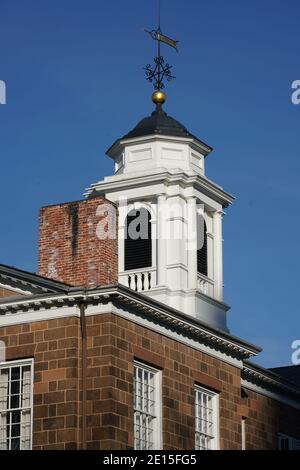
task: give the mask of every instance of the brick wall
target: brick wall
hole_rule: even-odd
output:
[[[277,449],[278,445],[277,433],[281,432],[293,437],[300,439],[300,410],[296,410],[279,402],[250,390],[246,389],[247,396],[242,401],[241,413],[246,419],[245,423],[246,437],[246,450],[257,450],[264,449],[268,450]]]
[[[33,449],[77,449],[79,441],[79,421],[80,409],[79,402],[80,380],[80,363],[79,358],[80,336],[79,319],[75,317],[71,317],[58,320],[44,321],[28,324],[0,328],[0,338],[6,343],[6,361],[29,358],[34,358],[34,402],[33,425]]]
[[[194,384],[209,386],[220,392],[220,425],[221,445],[223,449],[239,449],[241,445],[241,425],[238,407],[240,403],[240,370],[209,356],[144,328],[124,319],[112,315],[88,317],[89,347],[88,351],[89,359],[89,388],[88,395],[90,399],[88,421],[89,425],[88,444],[89,449],[124,449],[133,447],[133,403],[132,399],[133,383],[133,360],[138,359],[162,370],[163,439],[164,449],[193,449],[195,436],[194,403]]]
[[[247,449],[271,449],[277,447],[277,433],[282,432],[300,438],[300,412],[249,390],[247,398],[241,398],[240,370],[208,355],[112,314],[87,316],[87,342],[88,356],[87,379],[87,449],[129,449],[133,447],[133,362],[135,358],[162,370],[162,394],[163,440],[164,450],[181,449],[186,450],[194,448],[194,385],[198,384],[219,391],[220,419],[220,444],[222,449],[241,449],[241,417],[247,417],[246,426]],[[0,337],[7,345],[7,360],[33,357],[35,370],[34,397],[34,432],[33,443],[34,449],[79,449],[81,441],[81,389],[81,336],[79,319],[74,317],[43,321],[29,324],[0,328]]]
[[[117,218],[115,206],[103,197],[96,198],[46,207],[40,210],[39,229],[39,274],[75,286],[84,286],[90,288],[99,285],[114,284],[118,282]],[[111,232],[106,232],[107,227]]]

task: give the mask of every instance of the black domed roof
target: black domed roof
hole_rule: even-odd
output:
[[[128,133],[118,140],[110,147],[106,153],[110,156],[113,156],[114,150],[121,140],[157,135],[185,138],[190,138],[196,141],[205,147],[205,155],[211,152],[212,148],[189,132],[185,126],[170,116],[167,115],[159,104],[158,104],[150,116],[144,118]]]
[[[123,139],[139,137],[156,134],[158,134],[179,137],[191,137],[195,138],[180,122],[169,116],[161,109],[157,108],[151,115],[143,119],[136,125],[134,129],[124,136]]]

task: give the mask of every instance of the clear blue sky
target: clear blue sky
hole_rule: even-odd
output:
[[[165,33],[180,40],[180,54],[168,49],[166,58],[173,63],[177,79],[168,86],[167,112],[184,123],[190,131],[215,148],[207,160],[207,175],[237,197],[236,204],[228,209],[224,224],[225,278],[226,300],[232,307],[229,319],[231,332],[264,347],[264,352],[258,362],[267,366],[290,364],[291,341],[300,338],[299,274],[300,258],[299,239],[300,107],[291,104],[291,83],[300,77],[299,38],[300,0],[162,0],[162,26]],[[113,172],[112,165],[104,153],[114,140],[132,128],[140,118],[150,113],[152,106],[150,101],[151,87],[144,79],[142,67],[154,56],[153,41],[140,29],[156,25],[156,0],[0,0],[0,79],[7,83],[7,104],[0,107],[1,205],[0,262],[34,271],[37,265],[37,248],[38,210],[40,206],[80,198],[86,186]]]

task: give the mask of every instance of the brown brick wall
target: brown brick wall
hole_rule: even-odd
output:
[[[78,445],[78,417],[80,413],[79,405],[80,375],[79,346],[80,341],[79,318],[71,317],[58,320],[44,321],[28,324],[0,328],[0,338],[6,343],[6,360],[12,360],[34,358],[34,385],[33,444],[34,449],[75,449]]]
[[[277,447],[277,433],[281,431],[300,438],[300,412],[280,404],[273,400],[249,391],[247,398],[241,398],[240,370],[215,358],[114,315],[108,314],[86,317],[88,358],[87,377],[87,449],[131,449],[133,444],[133,360],[138,359],[162,370],[162,394],[163,438],[164,450],[194,449],[194,383],[213,389],[219,393],[220,415],[220,444],[222,449],[241,449],[241,418],[246,415],[247,449],[269,449]],[[34,449],[79,449],[81,441],[81,335],[79,318],[68,318],[0,328],[0,338],[7,343],[7,359],[18,359],[34,357],[35,365],[34,406]]]
[[[101,285],[114,284],[118,282],[118,264],[116,208],[112,203],[102,197],[46,207],[40,210],[39,229],[39,274],[75,286],[84,286],[89,288]],[[98,239],[99,227],[104,225],[104,213],[102,212],[104,206],[108,208],[109,215],[107,219],[113,235],[105,239]]]
[[[246,419],[245,425],[246,433],[246,450],[257,450],[264,449],[268,450],[277,449],[278,445],[277,433],[281,432],[293,437],[300,439],[300,411],[278,402],[270,398],[246,389],[247,396],[242,401],[241,413]]]
[[[162,370],[163,439],[164,449],[194,449],[194,385],[198,384],[219,392],[220,418],[220,445],[222,449],[241,449],[241,419],[243,415],[243,406],[248,409],[247,413],[249,417],[247,436],[247,446],[255,441],[259,449],[277,448],[277,432],[284,431],[300,438],[300,412],[260,395],[245,402],[241,397],[241,385],[240,370],[215,358],[114,315],[102,315],[87,318],[88,347],[88,410],[87,417],[88,425],[87,446],[91,449],[127,449],[133,447],[133,360],[137,359]],[[298,424],[292,425],[294,415]],[[251,423],[252,416],[256,416],[256,420]],[[263,428],[268,429],[266,438]]]
[[[233,367],[209,356],[116,316],[115,315],[88,317],[89,339],[89,382],[91,402],[89,408],[91,413],[88,417],[91,425],[88,437],[88,447],[92,449],[98,448],[107,449],[122,449],[131,448],[133,444],[133,401],[132,397],[133,383],[133,360],[138,359],[162,369],[163,437],[164,449],[194,449],[194,383],[220,389],[220,423],[221,445],[223,449],[239,449],[241,445],[241,427],[239,411],[240,397],[240,371]]]

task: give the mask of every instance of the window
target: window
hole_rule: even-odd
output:
[[[161,418],[160,385],[160,372],[157,370],[140,363],[134,363],[134,446],[135,450],[159,450],[161,445]]]
[[[197,222],[198,244],[199,248],[197,251],[197,269],[198,273],[208,276],[208,260],[207,251],[208,253],[207,244],[207,226],[203,216],[199,214],[197,216]]]
[[[215,393],[201,387],[195,386],[195,450],[216,450],[218,447],[218,395]]]
[[[31,449],[32,421],[32,396],[33,380],[32,376],[33,370],[33,360],[25,361],[6,363],[0,365],[0,450],[27,450]]]
[[[300,439],[296,439],[287,435],[283,434],[279,434],[278,437],[278,442],[279,450],[300,450]]]
[[[149,211],[143,208],[139,210],[133,210],[127,215],[126,222],[125,250],[124,269],[127,270],[131,270],[144,268],[152,266],[152,246],[151,223],[151,216]]]

